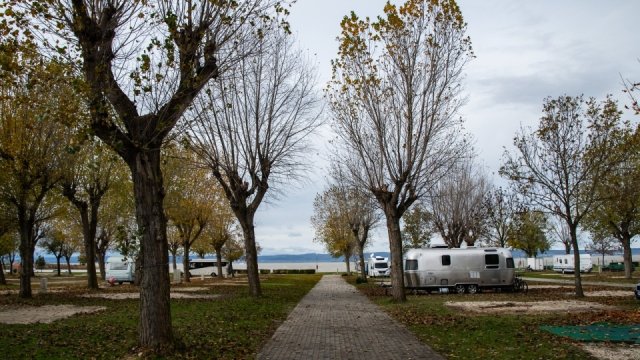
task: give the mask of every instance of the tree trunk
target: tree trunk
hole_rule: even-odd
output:
[[[98,283],[95,264],[96,260],[95,243],[96,233],[98,218],[98,209],[99,205],[94,200],[91,205],[90,214],[90,220],[88,214],[82,214],[83,232],[85,252],[87,268],[88,281],[87,284],[88,288],[97,290],[99,288]]]
[[[56,256],[57,268],[57,276],[60,277],[61,275],[61,256]]]
[[[163,205],[164,192],[162,176],[160,165],[160,144],[149,144],[150,150],[133,150],[127,160],[132,174],[138,229],[141,234],[140,251],[138,258],[140,262],[140,270],[136,280],[140,285],[140,319],[138,333],[139,346],[161,352],[173,350],[174,342],[171,320],[169,287],[170,283],[168,264],[168,243],[166,233],[166,220]]]
[[[253,223],[253,216],[248,215],[243,219],[240,222],[243,232],[244,237],[247,269],[248,279],[250,291],[250,294],[255,297],[261,297],[261,290],[258,267],[257,256],[257,251],[255,241],[255,229]]]
[[[345,255],[345,259],[346,269],[348,275],[351,275],[350,262],[350,257]]]
[[[67,266],[68,272],[71,276],[72,272],[70,264],[70,257],[66,257],[65,255],[65,259]],[[95,276],[95,263],[93,267],[94,269],[94,278]],[[96,286],[97,284],[97,279],[96,281]]]
[[[400,226],[400,216],[397,215],[397,211],[388,208],[394,205],[386,205],[385,203],[384,209],[387,225],[388,235],[390,247],[391,267],[391,275],[392,295],[394,300],[398,302],[406,302],[406,295],[404,289],[404,281],[402,259],[402,240]]]
[[[625,279],[632,279],[632,259],[631,242],[631,238],[628,234],[624,234],[622,242],[623,250],[623,255],[625,270]]]
[[[177,271],[177,251],[171,253],[172,257],[172,268],[174,272]]]
[[[97,256],[101,279],[104,280],[102,281],[106,280],[106,271],[105,260],[106,254],[100,254],[100,252]]]
[[[221,249],[215,249],[216,251],[217,269],[217,275],[220,277],[222,277],[223,273],[222,272],[222,266],[221,261],[222,263],[222,258]]]
[[[188,241],[187,241],[183,243],[184,251],[183,261],[184,277],[184,281],[186,282],[190,282],[189,261],[189,257],[190,247]]]
[[[584,297],[584,294],[581,281],[580,262],[580,258],[579,247],[577,237],[577,226],[570,226],[570,233],[574,255],[574,269],[575,287],[575,291],[576,297]]]
[[[0,259],[0,285],[7,285],[7,283],[4,271],[4,266],[3,262],[4,260],[1,256]]]
[[[26,220],[26,215],[22,214],[21,213],[19,222],[21,239],[19,249],[21,262],[20,273],[20,287],[19,298],[32,298],[31,277],[34,272],[33,269],[35,245],[33,242],[33,220]]]
[[[364,252],[363,254],[364,249],[359,243],[359,255],[358,257],[359,259],[360,275],[362,279],[366,279],[367,277],[365,267]]]

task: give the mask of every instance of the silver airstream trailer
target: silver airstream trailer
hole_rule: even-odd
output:
[[[508,249],[500,248],[468,248],[462,249],[434,248],[408,250],[405,256],[404,278],[406,288],[411,289],[432,291],[439,290],[443,292],[454,291],[458,293],[476,293],[482,288],[500,289],[514,289],[515,277],[514,261],[511,253]]]

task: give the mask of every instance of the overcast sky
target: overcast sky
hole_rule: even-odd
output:
[[[590,1],[584,0],[562,1],[486,1],[468,0],[458,2],[468,26],[467,33],[471,38],[476,56],[466,68],[465,90],[468,100],[460,115],[466,120],[466,130],[474,137],[476,154],[496,182],[502,181],[496,174],[505,148],[512,149],[512,138],[521,126],[536,126],[541,114],[543,99],[548,96],[577,95],[593,96],[601,99],[609,93],[620,100],[621,105],[628,102],[622,93],[621,77],[640,81],[640,46],[635,32],[637,17],[640,12],[640,1]],[[325,252],[323,246],[313,242],[314,233],[310,223],[315,195],[324,189],[324,141],[320,134],[314,141],[319,147],[310,158],[315,167],[306,182],[285,190],[280,199],[264,205],[256,217],[256,237],[263,249],[262,255],[293,253]],[[381,14],[385,1],[375,0],[298,0],[291,10],[290,24],[301,48],[308,52],[317,64],[320,89],[331,75],[330,60],[336,56],[340,20],[353,10],[360,16],[376,16]],[[382,227],[374,236],[370,251],[389,251],[386,230]]]

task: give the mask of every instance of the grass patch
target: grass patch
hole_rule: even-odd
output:
[[[299,301],[321,278],[317,275],[271,275],[263,280],[263,298],[255,299],[249,295],[248,286],[218,286],[206,287],[202,293],[219,294],[224,295],[213,300],[175,299],[171,300],[172,322],[177,339],[185,345],[184,349],[173,354],[169,359],[233,359],[252,358]],[[107,310],[99,313],[75,316],[49,324],[9,325],[1,324],[0,348],[4,358],[62,359],[83,358],[120,359],[129,355],[136,346],[139,311],[139,300],[111,300],[99,298],[82,298],[77,296],[86,291],[82,288],[69,288],[66,292],[40,295],[30,300],[21,300],[15,295],[0,296],[0,306],[60,304],[91,305],[107,306]],[[123,291],[138,291],[133,287],[122,287]]]
[[[640,323],[640,311],[631,291],[629,297],[585,298],[581,300],[616,306],[619,310],[614,310],[585,313],[543,313],[526,315],[522,314],[481,314],[462,312],[448,307],[443,304],[448,301],[494,301],[533,302],[551,300],[575,300],[565,289],[531,289],[528,294],[485,292],[473,295],[444,294],[418,295],[409,295],[406,303],[396,304],[383,289],[373,284],[356,284],[356,277],[350,277],[349,281],[396,319],[437,352],[450,359],[582,359],[591,357],[573,341],[565,338],[555,336],[540,329],[540,325],[584,325],[604,321],[611,323],[629,324]],[[595,287],[585,287],[585,291],[609,290],[613,288]]]

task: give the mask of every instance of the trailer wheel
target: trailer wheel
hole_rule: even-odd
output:
[[[478,293],[479,288],[478,287],[478,286],[474,284],[471,284],[467,286],[467,292],[470,294],[474,294]]]
[[[460,294],[464,294],[466,290],[466,289],[465,285],[461,284],[457,284],[455,287],[455,289],[456,293]]]
[[[210,275],[210,276],[215,278],[216,276],[217,278],[217,274],[214,272],[213,271]]]

